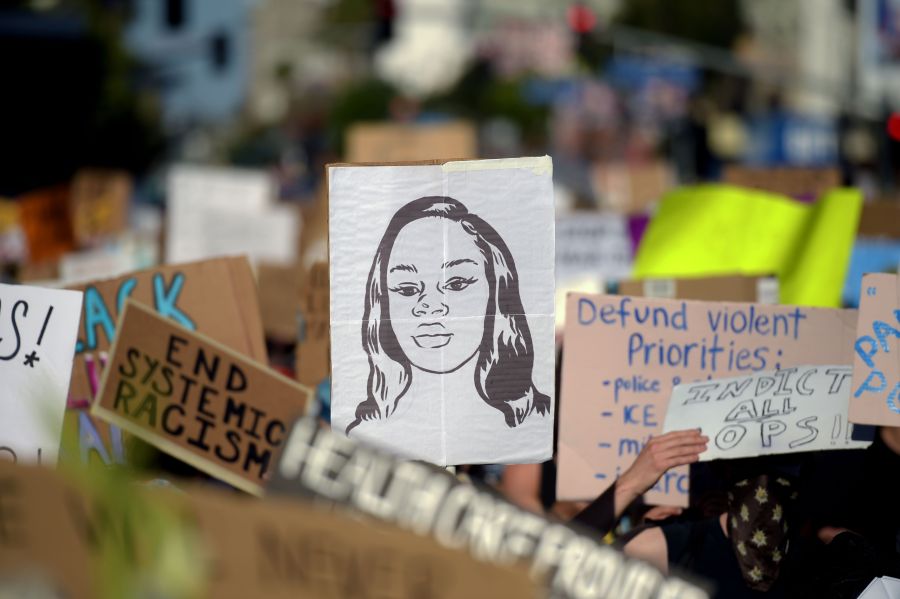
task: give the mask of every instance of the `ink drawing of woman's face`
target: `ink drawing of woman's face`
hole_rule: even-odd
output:
[[[410,222],[398,233],[388,260],[386,279],[391,325],[400,346],[410,363],[417,368],[434,373],[447,373],[458,369],[476,354],[483,339],[485,319],[490,293],[485,267],[485,258],[476,244],[474,236],[466,232],[459,223],[440,217],[427,217]]]

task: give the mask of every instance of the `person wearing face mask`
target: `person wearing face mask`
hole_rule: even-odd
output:
[[[791,538],[794,533],[794,506],[798,495],[796,478],[790,471],[762,458],[755,458],[728,465],[731,472],[726,494],[725,509],[713,517],[694,521],[672,522],[639,530],[625,540],[624,550],[627,555],[650,562],[665,573],[674,568],[691,573],[714,582],[716,598],[782,597],[786,595],[786,580],[792,567]]]

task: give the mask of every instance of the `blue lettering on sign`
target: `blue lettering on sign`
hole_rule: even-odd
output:
[[[91,350],[96,349],[98,342],[97,327],[102,327],[104,333],[108,342],[112,341],[115,331],[115,325],[113,319],[108,310],[99,291],[94,286],[90,286],[85,290],[84,299],[84,308],[85,328],[87,349]]]
[[[192,320],[177,307],[176,303],[183,286],[185,278],[182,273],[177,273],[173,278],[171,286],[166,290],[162,274],[158,273],[153,276],[154,295],[155,305],[158,312],[161,316],[173,319],[181,325],[190,330],[195,330],[196,326]]]
[[[761,307],[757,305],[707,304],[699,316],[689,316],[686,301],[647,301],[626,296],[616,297],[578,297],[577,322],[579,326],[607,326],[623,330],[623,351],[626,364],[625,372],[604,372],[598,390],[609,389],[610,394],[602,393],[604,401],[610,398],[615,406],[621,406],[622,424],[642,428],[644,433],[655,433],[662,424],[657,409],[660,395],[668,393],[669,381],[673,386],[681,383],[685,372],[693,372],[690,378],[711,379],[721,372],[755,372],[773,369],[780,370],[784,351],[774,339],[797,340],[801,337],[800,328],[809,317],[807,309],[798,307]],[[627,466],[645,445],[630,428],[629,434],[597,444],[600,449],[610,450],[608,455],[617,453],[621,463],[615,468]],[[684,495],[688,494],[688,476],[681,472],[668,472],[653,489],[662,493]],[[892,336],[900,337],[900,329],[885,326],[875,330],[880,339]],[[878,350],[874,338],[870,346],[857,344],[857,351],[871,354]],[[781,431],[771,427],[765,433],[770,443]],[[676,331],[690,332],[692,323],[697,331],[687,335],[671,335]],[[900,405],[900,384],[893,400]],[[747,344],[748,338],[759,338],[756,343]],[[671,372],[661,379],[660,369]],[[878,388],[878,379],[870,383]],[[610,412],[601,412],[607,418]]]
[[[653,404],[630,404],[623,406],[623,420],[625,425],[636,425],[654,429],[659,424],[655,416]]]
[[[116,308],[119,313],[123,310],[126,299],[130,296],[137,283],[137,279],[133,277],[126,280],[121,284],[117,294]]]
[[[101,333],[105,337],[107,344],[111,344],[115,336],[115,320],[98,289],[91,284],[84,292],[84,323],[85,337],[84,341],[79,339],[76,344],[76,354],[96,350],[99,345]],[[177,304],[185,282],[185,275],[179,272],[174,275],[168,288],[162,273],[155,273],[152,278],[154,305],[157,311],[161,316],[172,319],[189,330],[196,330],[196,324]],[[116,311],[121,312],[127,299],[131,296],[138,283],[137,278],[131,277],[121,282],[116,293]]]
[[[879,394],[886,391],[890,388],[886,398],[886,405],[892,412],[900,414],[900,403],[897,398],[900,394],[900,381],[893,383],[893,387],[891,387],[883,371],[876,367],[874,358],[879,352],[890,353],[890,347],[889,338],[900,339],[900,331],[893,325],[881,320],[873,320],[872,325],[872,335],[863,335],[857,338],[854,344],[854,350],[857,355],[870,370],[866,377],[854,392],[854,398],[858,398],[864,394]],[[896,309],[892,311],[896,320],[900,323],[900,309]]]
[[[652,488],[652,490],[668,494],[675,492],[682,495],[688,495],[688,487],[689,475],[671,471],[667,471]]]

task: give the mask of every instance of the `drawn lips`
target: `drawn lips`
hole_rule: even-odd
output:
[[[441,334],[420,334],[412,337],[417,346],[424,349],[432,349],[441,348],[447,345],[450,341],[453,335],[452,333],[443,333]]]

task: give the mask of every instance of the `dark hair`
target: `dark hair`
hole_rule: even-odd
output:
[[[407,225],[419,219],[430,217],[444,218],[460,224],[465,232],[471,235],[484,258],[486,275],[489,286],[489,300],[485,316],[483,337],[476,357],[475,388],[486,403],[503,413],[507,426],[516,427],[534,410],[543,415],[550,412],[550,398],[536,389],[532,379],[534,356],[532,341],[520,296],[518,278],[513,258],[506,244],[496,230],[481,218],[469,212],[461,202],[449,197],[435,196],[420,198],[406,204],[394,214],[376,251],[367,281],[364,314],[362,324],[362,345],[367,354],[370,368],[367,389],[367,398],[357,407],[355,420],[346,428],[347,433],[362,421],[390,417],[396,410],[398,403],[410,386],[411,378],[410,362],[401,348],[390,323],[386,278],[389,256],[399,232]],[[510,402],[528,397],[525,409],[513,409]]]

